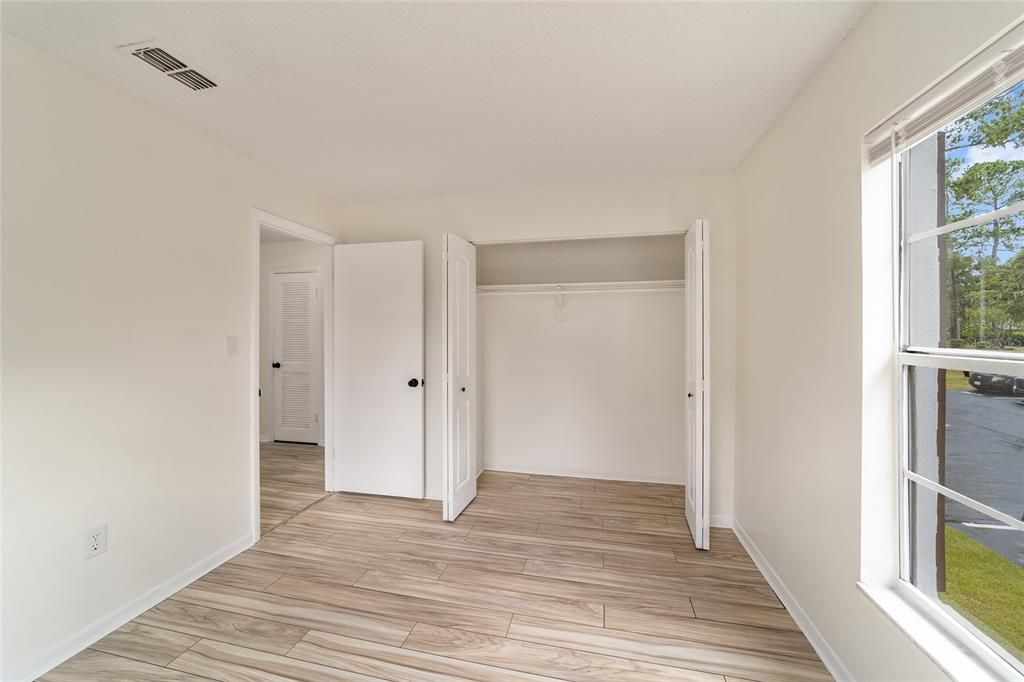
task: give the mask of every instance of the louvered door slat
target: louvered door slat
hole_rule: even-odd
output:
[[[319,377],[317,372],[318,336],[320,331],[319,316],[319,302],[317,298],[318,277],[317,273],[276,273],[271,276],[271,315],[273,322],[272,334],[274,362],[280,363],[280,367],[274,370],[275,440],[314,442],[319,440],[319,421],[316,411],[316,393]]]

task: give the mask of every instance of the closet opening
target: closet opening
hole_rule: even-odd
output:
[[[642,506],[644,497],[672,501],[663,512],[685,516],[697,548],[708,547],[707,386],[707,222],[699,220],[690,231],[667,234],[532,241],[472,243],[452,234],[444,237],[443,347],[443,448],[444,519],[453,521],[461,512],[480,513],[500,505],[484,484],[478,492],[476,482],[483,473],[510,491],[523,476],[542,486],[578,478],[601,487],[614,481],[622,495]],[[526,478],[515,488],[527,495]]]

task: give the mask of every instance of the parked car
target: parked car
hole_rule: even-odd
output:
[[[971,372],[967,381],[980,393],[1008,395],[1024,397],[1024,377],[1016,377],[998,374]]]

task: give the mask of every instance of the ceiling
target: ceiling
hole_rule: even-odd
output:
[[[384,2],[3,2],[3,28],[328,194],[349,201],[647,177],[734,169],[811,73],[857,21],[866,5],[858,2],[645,3]],[[217,89],[193,92],[139,60],[115,50],[115,46],[152,39],[218,83]]]

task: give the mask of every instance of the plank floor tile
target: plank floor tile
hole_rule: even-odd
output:
[[[288,680],[307,682],[375,682],[377,678],[304,661],[224,643],[204,639],[170,663],[169,668],[198,675],[223,682],[249,682],[255,680],[279,681]]]
[[[444,602],[365,589],[334,586],[325,589],[324,585],[296,578],[285,576],[269,587],[267,591],[278,596],[322,602],[352,610],[358,610],[389,617],[408,619],[449,627],[462,628],[492,634],[504,634],[511,619],[510,613],[477,608]]]
[[[572,622],[601,626],[604,621],[604,605],[570,598],[566,596],[545,596],[476,584],[443,582],[393,575],[371,569],[356,583],[356,587],[451,603]]]
[[[39,678],[39,682],[82,682],[86,680],[100,682],[118,681],[123,682],[202,682],[205,678],[177,671],[164,667],[88,649],[71,658],[60,666]]]
[[[198,637],[147,625],[132,621],[92,645],[91,649],[147,663],[164,666],[200,640]]]
[[[486,471],[478,479],[480,495],[454,523],[443,522],[438,501],[323,492],[323,449],[285,444],[263,444],[261,541],[40,678],[58,681],[141,680],[250,682],[267,680],[433,682],[541,682],[548,680],[639,682],[682,680],[693,682],[816,682],[832,678],[730,529],[712,529],[710,552],[694,549],[682,510],[683,486]]]
[[[483,635],[421,624],[417,624],[403,647],[523,672],[538,673],[566,680],[686,680],[692,682],[723,682],[722,676],[621,657],[551,645]]]
[[[303,628],[251,616],[170,599],[164,601],[136,618],[136,622],[155,627],[258,649],[272,653],[286,653],[308,631]]]
[[[507,668],[478,664],[450,657],[424,653],[411,648],[392,647],[371,643],[356,639],[312,631],[290,651],[289,656],[366,674],[397,682],[440,682],[453,679],[471,680],[479,682],[545,682],[551,678],[511,671]]]
[[[739,676],[764,682],[814,682],[832,679],[819,661],[794,657],[756,653],[723,646],[689,642],[677,639],[604,628],[600,628],[515,616],[508,632],[508,638],[592,652],[724,675]]]

